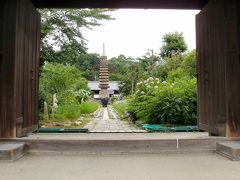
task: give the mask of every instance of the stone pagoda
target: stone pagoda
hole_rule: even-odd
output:
[[[101,99],[108,99],[109,97],[108,89],[109,87],[109,80],[108,63],[107,56],[105,54],[105,46],[103,43],[103,53],[101,57],[100,58],[100,63],[99,80],[99,86],[100,90],[99,97]]]

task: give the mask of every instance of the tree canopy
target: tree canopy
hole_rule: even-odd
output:
[[[41,16],[41,56],[40,60],[42,65],[46,60],[50,62],[57,58],[59,59],[63,56],[55,53],[54,46],[64,52],[65,60],[68,55],[69,59],[74,60],[78,54],[85,53],[87,49],[86,44],[86,39],[81,31],[83,27],[84,28],[92,29],[93,27],[101,25],[101,21],[106,20],[110,20],[114,19],[107,13],[113,10],[105,9],[44,9],[40,10]]]
[[[170,58],[174,55],[183,53],[183,52],[187,51],[187,45],[184,38],[183,33],[175,32],[173,33],[168,33],[164,34],[162,40],[163,38],[163,45],[160,50],[161,51],[160,55],[162,58],[166,57],[170,57]]]

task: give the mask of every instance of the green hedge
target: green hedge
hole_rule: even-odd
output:
[[[195,125],[197,122],[197,106],[196,83],[196,79],[194,78],[191,79],[187,78],[178,79],[174,82],[162,82],[157,78],[150,78],[142,82],[138,83],[138,89],[135,95],[130,99],[128,107],[128,111],[132,116],[134,120],[140,122],[140,123],[157,124],[182,125]]]

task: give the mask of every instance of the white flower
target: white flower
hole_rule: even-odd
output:
[[[141,94],[144,94],[144,91],[141,91]]]
[[[153,77],[149,77],[148,80],[151,81],[155,79]]]
[[[164,81],[163,80],[162,84],[166,84],[168,82]]]
[[[154,79],[158,81],[159,81],[159,78]]]
[[[147,88],[151,88],[150,84],[149,86],[148,84]]]
[[[155,89],[159,88],[157,87],[159,86],[154,86]]]

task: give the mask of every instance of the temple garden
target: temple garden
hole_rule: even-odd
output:
[[[42,16],[42,28],[41,61],[39,93],[39,114],[40,124],[42,128],[86,128],[97,126],[97,119],[105,119],[102,123],[104,127],[108,126],[112,119],[118,119],[115,124],[121,124],[119,127],[113,127],[114,131],[121,130],[122,123],[126,123],[135,130],[141,130],[144,124],[157,125],[163,125],[168,127],[177,126],[195,126],[197,123],[197,109],[196,68],[196,59],[195,50],[189,51],[184,38],[184,34],[180,32],[167,32],[162,38],[162,45],[158,53],[151,50],[145,51],[141,57],[134,58],[121,54],[118,56],[107,59],[107,53],[103,47],[103,54],[92,53],[88,53],[84,38],[79,29],[83,28],[93,28],[101,24],[101,20],[106,20],[111,21],[115,19],[108,14],[111,10],[103,9],[57,10],[45,9],[40,11]],[[109,94],[109,81],[118,82],[118,95]],[[95,96],[88,85],[88,82],[99,82],[99,95]],[[104,98],[108,105],[107,110],[102,109]],[[106,128],[101,131],[107,130]]]

